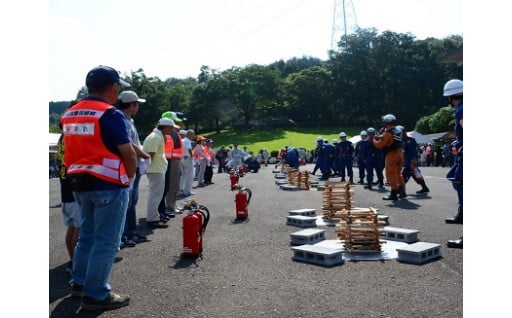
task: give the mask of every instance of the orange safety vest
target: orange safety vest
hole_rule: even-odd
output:
[[[207,146],[206,147],[206,152],[210,158],[210,161],[213,161],[214,159],[214,154],[211,147]]]
[[[99,179],[116,184],[123,185],[129,185],[129,180],[125,166],[120,156],[110,151],[105,145],[102,139],[99,121],[106,111],[115,107],[104,102],[92,100],[83,100],[78,103],[65,112],[61,120],[64,138],[64,142],[66,146],[64,160],[68,175],[87,173]]]
[[[173,139],[170,135],[166,135],[165,138],[165,155],[167,159],[177,159],[179,160],[183,158],[184,149],[181,137],[178,136],[177,141],[178,139],[179,144],[175,146],[174,143]]]
[[[164,150],[166,159],[170,160],[171,158],[172,160],[173,146],[173,142],[172,138],[168,135],[165,135],[165,146]]]

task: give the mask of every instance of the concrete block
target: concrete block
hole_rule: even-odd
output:
[[[299,187],[294,185],[287,184],[283,184],[279,186],[281,190],[290,191],[298,191],[299,189]]]
[[[291,210],[289,211],[289,215],[294,215],[311,216],[316,216],[316,209],[309,209],[305,208],[303,209]]]
[[[291,240],[291,245],[295,245],[314,244],[321,241],[325,240],[325,230],[321,229],[305,229],[300,231],[296,232],[290,234]]]
[[[409,263],[419,264],[427,262],[431,260],[436,259],[441,257],[440,248],[440,244],[424,242],[418,242],[402,247],[396,249],[398,253],[398,261]]]
[[[383,215],[379,215],[377,216],[378,220],[379,221],[383,221],[385,225],[389,225],[389,216]]]
[[[309,263],[329,267],[341,264],[344,262],[342,255],[343,252],[340,250],[306,244],[296,247],[292,247],[293,253],[292,259],[296,261]]]
[[[413,243],[419,241],[418,236],[419,230],[400,228],[385,226],[383,230],[386,239],[391,240],[400,241],[408,243]]]
[[[316,227],[316,217],[303,216],[299,215],[295,215],[291,216],[287,216],[287,225],[291,225],[301,227],[303,228]]]

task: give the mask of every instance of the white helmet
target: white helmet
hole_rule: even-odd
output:
[[[396,128],[403,132],[404,132],[404,128],[405,130],[404,126],[400,125],[397,125]]]
[[[453,79],[446,82],[443,89],[443,96],[448,97],[446,96],[461,95],[463,94],[463,82],[457,79]]]
[[[388,114],[383,116],[381,117],[383,118],[381,118],[384,123],[392,123],[396,122],[396,117],[392,114]]]
[[[360,136],[367,136],[368,134],[366,130],[363,130],[360,132]]]
[[[335,144],[339,143],[338,142],[338,140],[337,139],[333,139],[332,143]]]
[[[324,139],[320,136],[319,135],[316,139],[316,141],[319,141]]]
[[[346,133],[344,132],[340,132],[339,137],[347,137]]]
[[[371,127],[370,126],[367,130],[367,133],[370,134],[375,134],[376,132],[375,128]]]

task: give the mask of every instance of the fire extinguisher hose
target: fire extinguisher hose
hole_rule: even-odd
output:
[[[246,190],[248,194],[249,195],[247,201],[246,205],[248,206],[250,202],[252,195],[252,191],[248,188],[244,188],[245,192]]]
[[[204,233],[208,224],[210,217],[210,213],[206,206],[201,205],[197,205],[197,211],[203,215],[203,219],[204,221],[202,227],[202,233]]]

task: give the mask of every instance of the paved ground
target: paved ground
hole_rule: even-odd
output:
[[[458,237],[462,232],[462,225],[449,225],[444,223],[445,217],[453,215],[456,208],[456,193],[444,176],[448,168],[435,167],[422,169],[432,193],[426,196],[418,196],[413,193],[420,188],[411,180],[408,185],[409,198],[394,203],[380,199],[388,192],[369,191],[358,185],[353,186],[356,207],[373,207],[390,217],[390,226],[420,230],[420,241],[441,244],[442,258],[422,265],[405,264],[396,260],[380,261],[348,261],[341,265],[329,268],[293,261],[289,234],[301,229],[286,225],[286,216],[289,210],[314,207],[321,214],[322,193],[314,189],[307,191],[282,191],[275,184],[272,166],[242,177],[241,183],[252,190],[253,196],[249,209],[249,218],[243,222],[235,222],[234,192],[229,191],[229,178],[227,174],[214,175],[215,184],[195,190],[195,199],[210,209],[211,219],[205,234],[203,259],[191,260],[181,258],[182,245],[181,216],[171,219],[168,229],[146,230],[144,224],[147,189],[147,179],[142,177],[138,213],[141,231],[153,241],[120,250],[111,277],[112,290],[131,295],[131,305],[117,310],[102,312],[82,312],[75,314],[80,302],[69,297],[68,275],[65,271],[67,256],[64,245],[64,230],[59,207],[60,198],[58,179],[50,179],[49,207],[49,313],[51,317],[302,317],[463,317],[463,250],[445,248],[446,240]],[[336,239],[334,227],[326,227],[325,239]],[[311,170],[312,165],[300,168]]]

